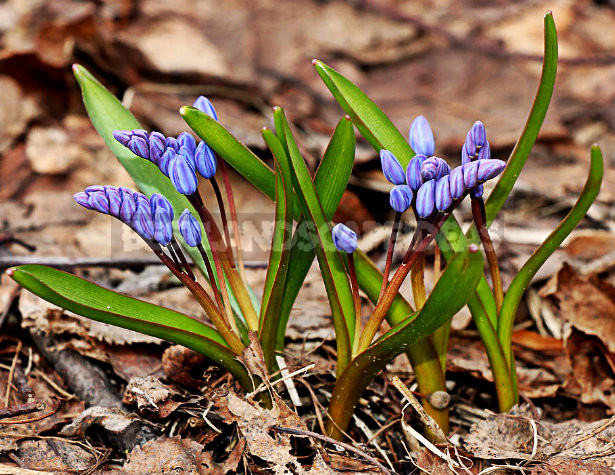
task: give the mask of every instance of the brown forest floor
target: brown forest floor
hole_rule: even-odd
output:
[[[491,374],[479,339],[466,309],[454,318],[448,366],[451,396],[452,445],[440,448],[447,461],[418,444],[399,421],[420,430],[420,421],[388,378],[397,374],[412,389],[413,379],[407,359],[401,357],[366,390],[351,435],[358,454],[316,439],[282,436],[272,426],[303,427],[319,433],[334,375],[332,333],[326,296],[316,266],[310,273],[291,317],[287,363],[291,371],[316,364],[291,380],[301,404],[295,406],[283,384],[276,412],[270,414],[248,401],[227,375],[183,348],[67,314],[20,289],[4,274],[0,286],[0,473],[168,474],[282,473],[285,466],[293,473],[379,473],[366,454],[398,473],[447,473],[606,474],[615,469],[615,199],[615,60],[613,38],[615,7],[612,1],[492,2],[317,1],[313,0],[141,1],[7,0],[0,3],[0,269],[28,259],[64,266],[104,286],[195,315],[202,313],[186,292],[122,227],[104,216],[84,212],[73,203],[72,194],[93,183],[132,186],[131,180],[106,148],[87,118],[69,65],[81,62],[124,100],[146,128],[172,135],[188,129],[176,110],[201,94],[211,96],[222,122],[244,143],[267,159],[259,129],[271,123],[270,105],[282,105],[295,126],[310,167],[316,166],[341,111],[312,68],[311,58],[321,59],[360,85],[385,111],[405,135],[414,116],[425,114],[435,131],[437,153],[455,164],[467,130],[477,118],[485,123],[494,158],[506,158],[523,126],[539,79],[544,11],[553,10],[560,38],[560,62],[554,98],[539,140],[494,230],[505,284],[569,209],[585,181],[591,143],[601,144],[607,162],[604,187],[585,220],[539,272],[520,309],[514,340],[524,404],[508,416],[497,416]],[[364,249],[380,260],[391,214],[377,155],[359,138],[354,173],[335,220],[362,223]],[[242,228],[252,239],[247,257],[250,281],[258,293],[262,288],[272,204],[234,175]],[[111,258],[137,261],[125,269],[108,265]],[[469,223],[468,209],[461,208],[459,219]],[[36,247],[34,253],[14,239]]]

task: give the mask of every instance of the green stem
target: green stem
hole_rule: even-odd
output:
[[[354,304],[356,321],[355,326],[355,333],[353,341],[352,356],[353,357],[357,354],[358,342],[361,332],[362,319],[361,318],[361,305],[358,286],[353,254],[351,253],[347,255],[348,271]]]
[[[381,298],[388,284],[394,251],[397,235],[399,230],[399,226],[401,217],[401,213],[397,212],[396,211],[393,223],[388,245],[384,272],[384,276],[381,287],[379,298]]]

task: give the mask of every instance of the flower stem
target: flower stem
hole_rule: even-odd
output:
[[[387,285],[388,285],[390,272],[397,236],[399,231],[399,227],[401,216],[401,212],[396,212],[393,223],[390,237],[387,249],[387,254],[384,272],[384,276],[379,296],[379,300],[384,293]]]
[[[362,323],[361,316],[361,305],[359,293],[359,287],[357,281],[356,272],[353,253],[348,253],[348,269],[354,305],[356,318],[355,329],[355,334],[353,340],[352,356],[357,355],[358,343],[361,333],[361,327]]]
[[[244,346],[238,336],[229,326],[223,315],[214,302],[201,285],[187,275],[183,273],[180,269],[169,257],[165,255],[160,246],[149,244],[154,252],[159,258],[171,271],[189,290],[205,311],[207,315],[214,325],[218,330],[233,352],[239,355],[243,352]]]
[[[241,234],[239,228],[235,201],[234,196],[226,163],[221,157],[217,156],[217,160],[223,179],[228,202],[230,215],[233,228],[233,233],[235,240],[236,256],[239,272],[244,282],[246,281],[241,240]]]
[[[231,258],[230,263],[232,267],[235,267],[234,259],[232,255],[232,249],[228,224],[226,212],[223,198],[221,192],[220,188],[214,175],[210,180],[210,182],[214,191],[220,212],[223,228],[225,243],[228,250],[229,248],[230,258]]]
[[[371,343],[402,284],[410,271],[420,256],[430,244],[448,216],[448,213],[439,216],[433,230],[429,230],[425,236],[421,239],[415,247],[411,244],[402,263],[395,273],[382,297],[377,304],[361,335],[359,346],[359,352],[367,349]],[[414,236],[418,238],[420,232],[422,234],[423,225],[429,224],[424,221],[420,221]]]
[[[471,201],[473,218],[475,222],[478,233],[484,248],[490,271],[498,315],[500,311],[503,303],[503,291],[499,265],[496,253],[493,244],[486,226],[485,208],[483,199],[472,197]]]
[[[170,243],[171,248],[178,257],[185,270],[186,274],[193,280],[196,280],[196,277],[192,271],[190,266],[181,248],[174,237],[173,237]]]

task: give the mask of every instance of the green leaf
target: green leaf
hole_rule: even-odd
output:
[[[509,362],[512,356],[511,341],[513,325],[520,301],[525,291],[538,270],[584,217],[600,191],[603,175],[603,157],[599,147],[595,144],[591,150],[591,161],[589,173],[584,187],[579,197],[569,213],[536,251],[532,255],[518,272],[507,290],[499,317],[498,335],[506,357]]]
[[[314,186],[327,220],[331,219],[337,208],[347,185],[354,164],[355,144],[355,137],[353,128],[349,118],[345,117],[340,120],[332,136],[314,177]],[[280,319],[278,327],[277,344],[278,350],[283,348],[287,324],[293,304],[312,264],[315,254],[307,230],[305,219],[302,217],[298,222],[291,245],[290,265],[280,309]],[[276,110],[274,116],[279,115]]]
[[[185,346],[204,355],[230,372],[247,388],[251,387],[252,383],[243,365],[239,363],[218,332],[202,322],[183,314],[109,290],[70,274],[42,265],[23,265],[9,270],[9,275],[23,287],[41,298],[72,312],[94,320],[143,333]]]
[[[488,199],[485,206],[488,225],[494,220],[510,193],[523,167],[536,140],[545,118],[553,92],[556,77],[558,56],[558,47],[557,32],[551,11],[545,13],[544,22],[544,54],[541,78],[536,96],[531,110],[522,134],[511,153],[507,165],[498,182]]]
[[[373,378],[386,364],[433,332],[445,322],[451,319],[469,300],[483,272],[483,258],[479,253],[471,254],[466,251],[455,256],[448,264],[422,309],[416,312],[395,326],[368,348],[353,359],[336,383],[331,399],[329,412],[335,427],[330,426],[329,436],[339,437],[347,428],[357,403],[365,388]]]
[[[384,148],[392,152],[405,168],[408,164],[414,153],[406,140],[379,107],[357,86],[336,71],[320,61],[316,60],[313,63],[318,73],[339,104],[352,119],[355,125],[360,132],[370,143],[376,151]]]
[[[267,274],[263,294],[260,321],[259,333],[267,367],[273,372],[275,365],[274,353],[277,333],[280,317],[280,307],[284,294],[284,290],[289,264],[290,251],[288,246],[291,236],[292,220],[289,220],[288,213],[289,199],[293,190],[288,168],[283,172],[276,158],[276,201],[275,222]],[[271,131],[264,131],[264,136],[266,132],[272,135],[271,140],[277,140]]]
[[[338,354],[338,375],[349,361],[354,332],[355,318],[353,299],[344,264],[339,253],[333,244],[329,222],[324,213],[312,180],[311,176],[295,142],[286,119],[282,115],[284,131],[292,173],[294,187],[306,219],[307,227],[320,267],[330,304],[336,335]]]

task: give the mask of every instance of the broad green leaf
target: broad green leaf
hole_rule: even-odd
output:
[[[276,158],[276,205],[274,229],[266,279],[263,294],[260,319],[259,334],[267,367],[273,372],[275,365],[274,353],[278,326],[280,317],[280,307],[284,292],[284,288],[287,277],[290,256],[289,245],[291,234],[292,222],[288,216],[289,197],[292,192],[292,183],[288,168],[284,174]],[[278,139],[269,131],[273,139]]]
[[[252,383],[243,365],[239,363],[218,332],[202,322],[183,314],[109,290],[70,274],[42,265],[25,265],[9,270],[9,275],[23,287],[41,298],[72,312],[94,320],[143,333],[185,346],[204,355],[230,372],[246,387],[250,388]]]
[[[522,134],[511,153],[507,165],[498,182],[488,199],[485,205],[488,225],[494,220],[510,193],[523,167],[536,140],[545,118],[553,92],[556,77],[558,56],[558,47],[557,32],[551,11],[545,13],[544,22],[544,56],[541,77],[537,93],[531,110]]]
[[[589,173],[584,187],[579,197],[569,213],[535,252],[530,257],[519,271],[511,283],[505,296],[499,319],[498,335],[506,357],[509,362],[512,356],[511,341],[513,325],[520,300],[536,273],[544,263],[553,253],[584,217],[600,191],[603,175],[603,158],[600,148],[594,144],[591,150],[591,161]]]
[[[338,373],[339,375],[349,361],[355,322],[355,315],[352,295],[343,261],[332,240],[331,229],[323,210],[309,172],[292,135],[288,122],[284,119],[284,130],[291,168],[294,187],[306,220],[308,230],[319,264],[330,304],[336,336],[338,355]]]
[[[352,119],[360,133],[364,136],[377,151],[384,148],[392,152],[405,168],[408,164],[414,153],[406,140],[400,133],[390,120],[382,111],[360,88],[336,71],[320,61],[316,60],[313,63],[318,73],[327,87],[344,110]]]
[[[314,177],[314,185],[325,215],[327,219],[331,219],[337,208],[348,182],[354,162],[355,146],[355,138],[353,128],[348,116],[340,120],[332,136]],[[283,348],[287,324],[291,310],[300,289],[310,268],[315,256],[307,230],[305,219],[301,217],[296,228],[291,245],[290,265],[280,309],[280,319],[278,327],[277,344],[278,350]],[[277,111],[273,115],[278,116]]]
[[[346,430],[358,401],[364,389],[378,372],[398,355],[408,350],[410,346],[419,342],[451,318],[465,305],[472,294],[483,271],[483,260],[480,254],[471,254],[467,251],[455,256],[448,264],[422,309],[416,312],[395,326],[368,348],[353,359],[336,383],[331,399],[329,413],[335,426],[329,424],[329,435],[340,438],[341,434],[340,430]]]

